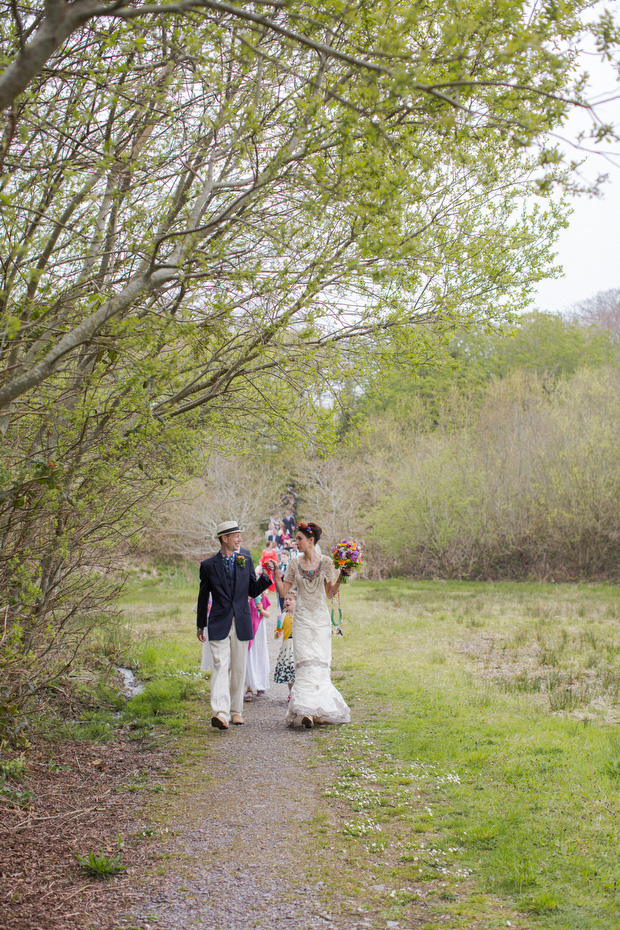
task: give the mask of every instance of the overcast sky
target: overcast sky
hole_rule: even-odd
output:
[[[578,197],[572,200],[573,211],[569,227],[561,233],[557,246],[557,263],[563,266],[564,277],[540,283],[535,306],[542,310],[561,311],[602,291],[620,287],[620,144],[606,144],[600,148],[605,155],[590,155],[584,169],[589,180],[600,174],[609,174],[609,181],[603,186],[601,198]],[[608,100],[607,104],[599,104],[596,109],[601,119],[620,128],[620,87],[617,73],[608,65],[603,64],[593,48],[584,51],[582,65],[591,75],[595,101]],[[583,117],[574,117],[567,126],[566,136],[572,136],[587,125]],[[602,6],[612,10],[617,22],[620,17],[620,3],[609,0],[594,10],[597,15]],[[568,155],[572,158],[576,153],[565,146]]]
[[[574,208],[569,227],[561,233],[557,246],[557,261],[564,269],[564,277],[539,283],[537,290],[536,306],[541,310],[561,311],[602,291],[620,287],[620,170],[616,169],[614,181],[605,186],[605,196],[601,199],[581,198],[574,203]]]

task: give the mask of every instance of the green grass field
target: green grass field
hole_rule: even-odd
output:
[[[345,637],[334,639],[334,678],[352,707],[352,725],[317,732],[317,751],[336,774],[325,793],[323,814],[316,819],[317,869],[324,859],[326,896],[337,889],[343,907],[374,919],[398,922],[398,927],[451,928],[620,928],[620,736],[618,730],[620,679],[620,589],[609,586],[451,583],[395,581],[350,583],[342,591]],[[188,576],[171,572],[135,579],[122,605],[132,642],[129,658],[147,680],[147,691],[128,705],[124,714],[137,728],[166,724],[191,741],[205,721],[205,683],[199,673],[193,609],[197,589]],[[196,723],[196,704],[202,707],[202,722]]]
[[[375,911],[383,898],[383,916],[406,921],[424,908],[426,927],[477,927],[620,928],[620,738],[617,727],[620,678],[620,591],[613,587],[387,581],[351,584],[344,592],[345,638],[337,644],[336,659],[341,687],[353,706],[353,724],[325,738],[325,752],[336,749],[342,773],[329,794],[351,811],[340,836],[348,839],[352,881],[361,862],[366,874],[358,879],[360,887],[380,886],[376,896],[368,895],[367,908]]]

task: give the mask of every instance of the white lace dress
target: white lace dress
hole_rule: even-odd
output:
[[[306,572],[300,568],[298,559],[292,560],[286,570],[283,580],[297,586],[297,598],[293,622],[293,642],[295,673],[295,681],[291,693],[286,722],[290,726],[300,725],[303,716],[311,716],[315,722],[332,724],[350,722],[349,708],[341,695],[331,682],[330,674],[332,637],[330,616],[325,595],[325,581],[332,581],[334,569],[330,558],[322,555],[320,564],[315,572]]]

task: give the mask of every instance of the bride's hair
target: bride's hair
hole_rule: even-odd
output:
[[[311,521],[305,522],[298,522],[297,530],[308,538],[312,538],[317,545],[322,534],[322,528],[317,524]]]

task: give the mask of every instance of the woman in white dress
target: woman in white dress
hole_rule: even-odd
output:
[[[269,678],[270,670],[267,635],[265,619],[270,615],[269,607],[270,602],[264,593],[252,603],[250,599],[250,608],[254,630],[254,637],[249,644],[246,666],[245,689],[246,687],[245,701],[253,701],[255,692],[259,696],[270,688]]]
[[[296,540],[301,557],[290,561],[282,580],[275,574],[278,592],[284,597],[292,588],[297,587],[297,599],[293,623],[293,641],[295,676],[286,719],[288,725],[312,728],[315,723],[344,723],[350,720],[349,709],[341,694],[330,681],[332,634],[331,619],[326,600],[337,594],[344,571],[336,576],[331,558],[322,555],[316,545],[321,537],[321,528],[314,522],[300,522],[297,527]]]

